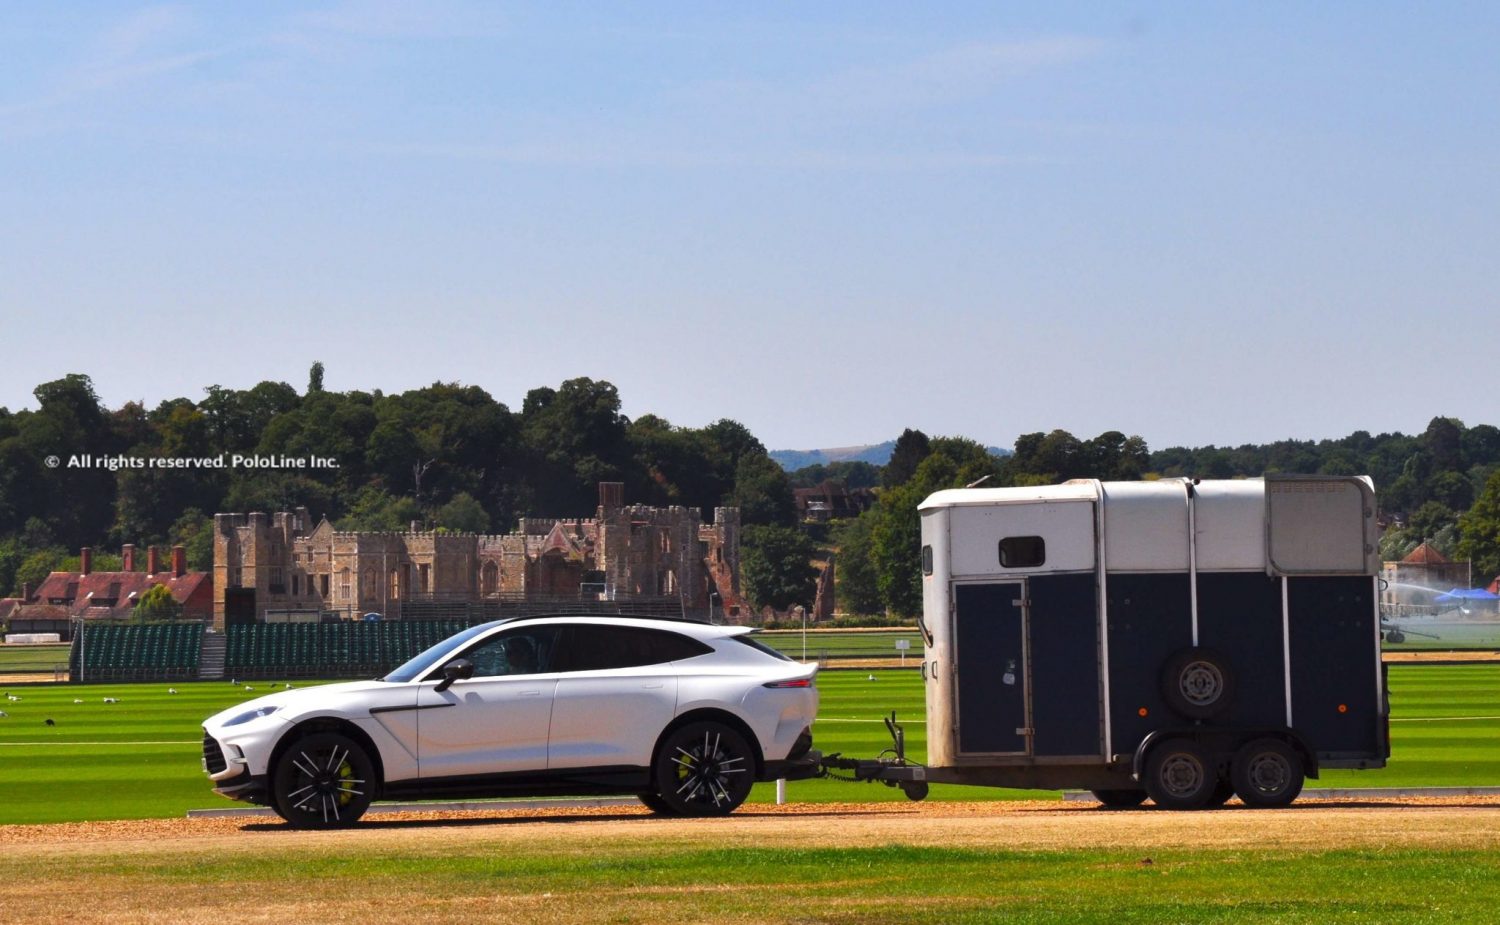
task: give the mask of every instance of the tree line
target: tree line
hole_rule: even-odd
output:
[[[1383,559],[1401,559],[1425,540],[1450,559],[1473,559],[1475,577],[1486,582],[1500,574],[1500,429],[1490,425],[1467,426],[1453,418],[1435,416],[1421,435],[1357,432],[1341,439],[1248,444],[1236,447],[1173,447],[1152,452],[1141,438],[1111,431],[1086,440],[1062,430],[1020,436],[1011,457],[992,457],[978,443],[962,438],[930,438],[916,429],[904,432],[882,473],[875,507],[834,527],[840,608],[853,612],[915,616],[921,608],[919,502],[934,491],[982,482],[987,487],[1053,484],[1075,478],[1130,480],[1181,477],[1222,479],[1260,476],[1269,473],[1373,476],[1381,518],[1386,527],[1380,546]]]
[[[132,401],[113,409],[103,406],[88,376],[75,373],[35,388],[36,410],[0,410],[0,594],[39,582],[50,570],[76,568],[79,547],[96,546],[96,569],[119,569],[118,557],[106,552],[124,544],[186,544],[190,568],[207,569],[212,563],[212,513],[307,509],[346,530],[404,530],[414,520],[431,529],[480,533],[512,531],[522,515],[582,517],[595,513],[599,481],[623,481],[628,503],[697,507],[738,506],[745,525],[793,526],[796,516],[788,476],[744,425],[726,418],[703,427],[679,427],[658,416],[625,417],[615,385],[583,377],[529,391],[514,411],[479,387],[443,382],[400,393],[325,390],[322,364],[313,364],[304,390],[271,380],[240,391],[211,384],[198,399],[172,398],[151,407]],[[100,462],[117,457],[204,459],[233,455],[335,459],[337,467],[316,469],[104,467]],[[72,457],[91,457],[90,467],[70,467]]]
[[[1236,478],[1273,472],[1372,475],[1385,522],[1382,556],[1398,559],[1425,539],[1451,558],[1473,557],[1476,576],[1500,574],[1500,429],[1437,416],[1420,435],[1363,432],[1332,440],[1151,450],[1143,439],[1112,430],[1085,440],[1062,430],[1021,435],[1009,457],[996,457],[975,440],[904,431],[887,464],[833,463],[785,473],[746,426],[726,418],[702,427],[679,427],[658,416],[625,417],[617,389],[607,381],[579,378],[529,391],[515,411],[477,386],[441,382],[400,393],[325,390],[322,364],[313,364],[304,389],[269,381],[241,390],[209,385],[201,397],[104,407],[87,375],[73,374],[35,388],[35,410],[0,410],[0,594],[37,583],[52,569],[77,569],[76,549],[93,545],[98,570],[121,567],[111,551],[126,543],[187,546],[190,568],[207,569],[212,562],[212,513],[306,508],[348,530],[401,530],[414,520],[431,529],[482,533],[511,531],[521,516],[587,517],[596,510],[599,481],[623,481],[629,502],[742,510],[742,576],[751,601],[778,609],[811,603],[820,544],[835,548],[840,610],[911,617],[920,609],[918,504],[933,491],[980,482],[991,487],[1055,483],[1069,479]],[[874,491],[875,504],[859,518],[836,522],[826,536],[798,523],[793,490],[827,481]],[[335,459],[336,469],[102,467],[103,458],[210,458],[231,454]],[[69,458],[85,454],[97,465],[71,468]]]

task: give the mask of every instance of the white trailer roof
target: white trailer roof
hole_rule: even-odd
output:
[[[1368,478],[1272,476],[1268,479],[1218,480],[1169,479],[1135,482],[1072,481],[1060,485],[978,489],[955,489],[936,492],[918,506],[925,515],[955,508],[952,522],[954,563],[974,557],[987,563],[999,538],[1018,535],[1043,535],[1048,547],[1048,570],[1088,568],[1092,562],[1077,545],[1095,543],[1092,517],[1065,516],[1066,502],[1102,502],[1103,556],[1110,572],[1187,571],[1191,560],[1200,571],[1267,571],[1273,574],[1371,574],[1379,568],[1375,545],[1379,535],[1373,519],[1373,487]],[[1055,507],[1049,518],[1022,513],[1025,506]],[[992,513],[982,516],[973,508],[990,508]],[[963,550],[973,544],[973,556]]]

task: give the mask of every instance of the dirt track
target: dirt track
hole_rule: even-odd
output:
[[[564,845],[623,840],[709,842],[721,847],[772,842],[788,846],[856,846],[899,842],[904,844],[1047,849],[1103,847],[1283,847],[1315,850],[1330,847],[1429,847],[1500,848],[1500,797],[1301,802],[1283,811],[1252,811],[1234,804],[1218,811],[1174,813],[1153,810],[1103,811],[1088,803],[1031,802],[751,805],[724,819],[656,819],[635,808],[451,813],[407,813],[372,816],[350,831],[298,832],[267,818],[175,819],[0,827],[0,846],[35,857],[86,853],[173,853],[181,851],[262,852],[311,847],[318,844],[397,843],[409,848],[446,843],[460,827],[466,842]]]

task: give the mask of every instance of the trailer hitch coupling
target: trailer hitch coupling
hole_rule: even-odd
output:
[[[893,712],[883,722],[893,741],[892,747],[885,750],[875,759],[844,758],[839,752],[822,757],[823,775],[838,780],[871,782],[878,781],[892,787],[899,787],[910,800],[917,801],[924,799],[929,794],[925,766],[908,762],[905,753],[905,738],[904,729]],[[839,774],[834,771],[850,771],[852,775]]]

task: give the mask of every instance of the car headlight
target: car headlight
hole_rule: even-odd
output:
[[[233,726],[238,725],[271,715],[281,709],[280,706],[263,706],[263,707],[240,714],[230,719],[222,724],[224,726]]]

